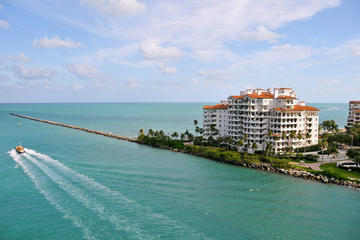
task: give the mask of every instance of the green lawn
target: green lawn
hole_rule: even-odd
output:
[[[337,167],[336,164],[337,163],[328,163],[320,165],[320,167],[322,170],[332,172],[337,174],[338,175],[343,177],[344,178],[355,178],[360,179],[360,173],[355,171],[348,171]]]

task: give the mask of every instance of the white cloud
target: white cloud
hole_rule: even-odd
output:
[[[81,84],[73,84],[72,87],[73,90],[78,91],[83,89],[85,87]]]
[[[342,82],[339,80],[334,79],[330,80],[320,80],[319,79],[318,84],[323,85],[340,85]]]
[[[147,42],[143,42],[141,46],[141,50],[143,54],[146,58],[153,59],[162,60],[166,60],[179,57],[183,55],[183,52],[178,49],[179,48],[173,47],[163,47],[153,42],[145,41]]]
[[[75,48],[80,47],[83,45],[79,42],[76,42],[68,38],[64,39],[66,40],[61,40],[58,36],[54,36],[52,39],[47,37],[42,38],[38,40],[39,39],[34,39],[33,43],[33,47],[50,48],[60,47]]]
[[[140,87],[140,81],[138,79],[134,78],[129,78],[127,82],[128,86],[132,88],[136,88]]]
[[[263,41],[276,42],[277,39],[286,37],[285,36],[285,35],[276,33],[268,30],[265,26],[258,26],[255,32],[245,32],[240,34],[240,37],[244,39],[244,40],[255,41]]]
[[[198,73],[198,75],[202,76],[204,79],[210,82],[222,82],[228,80],[232,79],[231,78],[228,73],[222,70],[200,70]]]
[[[243,69],[247,70],[252,69],[257,69],[275,66],[279,66],[299,61],[309,58],[315,54],[315,52],[311,46],[295,45],[284,44],[286,45],[273,46],[269,50],[259,51],[253,54],[246,55],[237,61],[237,62],[231,66],[235,70]]]
[[[13,55],[6,56],[7,59],[14,62],[30,62],[31,60],[30,58],[23,53],[21,53],[17,56],[11,56]]]
[[[332,49],[327,52],[330,54],[335,54],[339,56],[339,57],[356,56],[360,56],[360,39],[354,39],[347,42],[347,43],[338,47]]]
[[[102,15],[108,17],[119,17],[124,15],[125,14],[137,14],[142,13],[146,11],[146,5],[136,0],[79,0],[82,4],[95,9],[97,11]]]
[[[158,64],[159,69],[163,72],[161,73],[168,74],[172,74],[176,73],[176,68],[173,66],[172,66],[165,64],[162,63]]]
[[[103,73],[93,66],[88,64],[78,64],[75,63],[71,64],[65,65],[65,68],[71,73],[75,75],[79,78],[85,79],[104,80],[108,78],[110,78],[104,73]]]
[[[8,22],[4,20],[1,20],[0,18],[0,28],[10,28],[10,26]]]
[[[0,74],[0,82],[3,82],[10,79],[7,75]]]
[[[0,2],[0,10],[1,8],[2,10],[3,6]]]
[[[33,80],[38,79],[49,79],[56,75],[56,71],[51,69],[45,69],[41,67],[27,67],[20,64],[21,65],[17,65],[13,66],[12,70],[15,76],[19,77],[17,78]]]

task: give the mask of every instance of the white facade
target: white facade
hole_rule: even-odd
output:
[[[227,123],[228,125],[228,118],[227,101],[222,101],[221,104],[212,105],[203,107],[203,123],[204,133],[202,137],[207,138],[211,136],[215,137],[219,137],[219,136],[223,137],[227,136],[228,128]],[[220,132],[216,136],[216,132],[211,130],[211,126],[212,126]]]
[[[284,151],[290,147],[294,149],[299,147],[313,145],[318,143],[318,136],[319,110],[313,107],[305,106],[305,102],[297,99],[295,91],[289,88],[276,88],[273,90],[269,89],[265,90],[261,89],[249,89],[245,91],[241,91],[240,95],[228,97],[227,113],[228,119],[226,126],[225,124],[226,129],[221,130],[222,134],[229,136],[235,141],[243,140],[249,150],[255,142],[259,149],[264,150],[267,144],[270,143],[275,152]],[[208,123],[215,119],[214,115],[207,115],[211,106],[204,106],[204,123],[205,135],[208,131],[205,129],[209,128]]]
[[[349,114],[347,123],[347,127],[352,127],[356,124],[360,123],[360,101],[350,101],[349,104]]]

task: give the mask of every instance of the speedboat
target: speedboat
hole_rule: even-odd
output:
[[[18,146],[15,147],[15,148],[18,153],[20,153],[20,154],[25,152],[24,148],[20,145]]]

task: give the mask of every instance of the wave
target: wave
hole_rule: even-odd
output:
[[[32,149],[25,148],[26,153],[27,153],[41,159],[48,164],[56,168],[60,171],[72,178],[83,186],[89,188],[90,192],[94,192],[94,190],[104,198],[113,198],[115,197],[118,204],[122,204],[128,206],[128,208],[133,210],[137,210],[138,213],[150,218],[151,222],[157,225],[168,227],[170,229],[173,234],[175,230],[178,236],[188,236],[189,238],[204,239],[211,239],[203,233],[198,232],[190,227],[177,221],[172,219],[165,215],[153,212],[151,208],[147,206],[144,206],[136,202],[136,201],[125,196],[121,193],[113,190],[105,186],[91,178],[83,174],[77,172],[71,169],[60,162],[45,154],[40,153]]]
[[[148,235],[142,230],[137,227],[136,224],[130,224],[128,220],[123,216],[109,210],[101,203],[97,199],[89,197],[89,195],[83,190],[75,186],[46,165],[38,161],[27,153],[23,153],[23,156],[29,160],[34,164],[40,168],[48,177],[62,189],[70,196],[74,199],[81,203],[87,208],[97,213],[98,217],[103,220],[107,221],[115,225],[115,230],[122,230],[128,232],[135,232],[138,239],[151,239],[152,237]]]
[[[89,240],[94,240],[97,238],[93,234],[89,227],[84,224],[80,217],[73,215],[71,209],[64,207],[46,187],[39,179],[39,177],[31,169],[25,161],[22,161],[22,157],[14,150],[8,151],[8,153],[18,165],[22,167],[23,171],[25,172],[34,184],[36,189],[41,193],[50,204],[54,206],[56,210],[62,213],[64,218],[70,220],[74,226],[80,228],[83,233],[84,237]]]
[[[138,227],[136,223],[131,223],[123,216],[108,210],[100,203],[96,199],[88,197],[91,194],[101,195],[101,199],[109,199],[116,202],[116,204],[120,204],[126,208],[136,212],[136,214],[141,216],[141,220],[145,217],[150,219],[151,224],[159,225],[168,229],[170,235],[172,234],[176,234],[176,236],[186,236],[190,238],[201,239],[211,239],[204,234],[195,230],[188,226],[170,218],[165,215],[153,212],[151,208],[140,204],[134,200],[127,197],[121,193],[113,190],[105,186],[91,178],[75,171],[60,162],[45,154],[40,153],[32,149],[25,148],[24,156],[37,166],[53,181],[57,184],[73,198],[80,202],[89,209],[97,212],[100,218],[107,220],[115,225],[117,230],[119,229],[136,233],[138,239],[151,239],[152,237]],[[65,179],[65,177],[70,179],[80,185],[82,189],[75,186]],[[161,234],[167,235],[166,231]],[[58,172],[57,174],[54,170]]]

